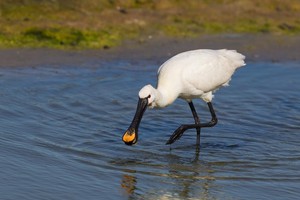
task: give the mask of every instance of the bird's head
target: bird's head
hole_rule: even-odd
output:
[[[128,145],[132,145],[136,143],[138,140],[138,130],[140,122],[147,107],[147,106],[152,107],[153,107],[156,105],[154,104],[155,100],[155,89],[150,85],[146,85],[140,90],[139,95],[139,99],[135,115],[133,119],[131,124],[127,130],[124,134],[122,138],[123,142]]]
[[[152,108],[156,106],[155,99],[156,101],[156,89],[150,85],[147,85],[143,87],[139,92],[139,98],[144,99],[142,98],[147,98],[148,100],[148,107]]]

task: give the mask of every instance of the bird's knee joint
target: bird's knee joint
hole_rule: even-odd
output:
[[[215,126],[217,124],[218,120],[217,118],[212,118],[210,122],[210,126]]]

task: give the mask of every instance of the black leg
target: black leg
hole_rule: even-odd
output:
[[[217,118],[211,102],[208,102],[207,104],[209,108],[211,114],[211,118],[212,117],[210,122],[202,124],[201,123],[201,127],[212,127],[216,125],[218,121],[218,120]]]
[[[218,121],[218,119],[217,118],[211,102],[209,102],[207,103],[212,117],[210,122],[201,124],[202,123],[196,124],[184,124],[180,126],[180,127],[176,129],[169,139],[166,144],[171,144],[175,142],[176,140],[180,139],[180,138],[184,132],[188,129],[196,128],[211,127],[216,125]]]
[[[200,124],[200,120],[198,116],[192,101],[188,103],[190,104],[189,105],[192,112],[194,118],[195,124]],[[200,136],[201,128],[199,127],[196,128],[197,134],[197,141],[196,145],[199,146],[200,144]]]

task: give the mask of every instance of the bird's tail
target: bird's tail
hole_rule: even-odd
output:
[[[239,53],[235,50],[231,50],[223,49],[218,51],[221,51],[223,55],[227,58],[234,64],[235,68],[238,68],[246,65],[244,61],[245,57],[245,56]]]

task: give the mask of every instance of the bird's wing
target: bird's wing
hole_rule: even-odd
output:
[[[218,50],[201,49],[197,50],[194,50],[181,53],[171,58],[161,65],[158,71],[158,78],[160,82],[169,82],[171,79],[173,85],[177,84],[177,87],[181,87],[182,91],[188,93],[192,94],[202,92],[206,92],[213,91],[220,87],[220,86],[228,84],[234,71],[239,67],[245,65],[244,60],[245,57],[233,50],[224,50],[226,49]]]
[[[229,50],[203,50],[201,51],[196,51],[192,54],[189,57],[185,62],[185,66],[182,72],[183,79],[191,86],[189,87],[194,87],[194,89],[200,90],[204,92],[214,91],[221,86],[228,83],[230,80],[232,75],[237,67],[237,59],[233,59],[225,54]]]

